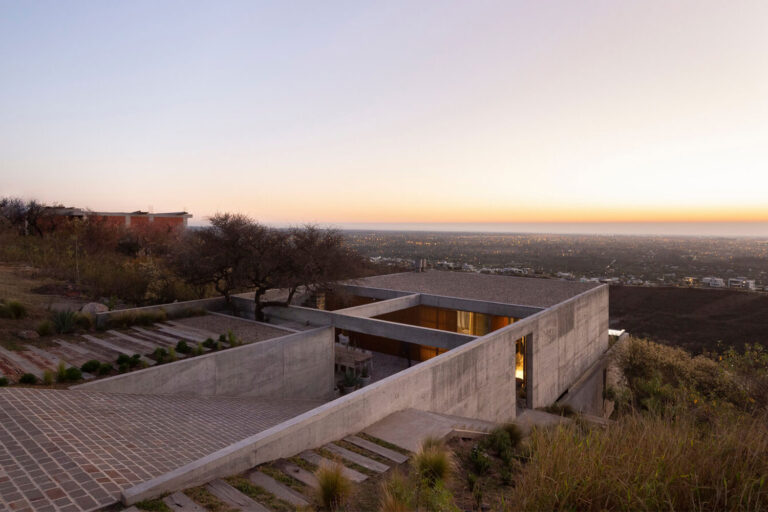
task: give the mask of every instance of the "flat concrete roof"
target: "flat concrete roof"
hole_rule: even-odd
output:
[[[530,278],[459,272],[430,270],[425,272],[409,272],[368,277],[347,283],[356,286],[387,289],[400,291],[461,298],[492,302],[547,308],[600,285],[599,283],[585,283],[570,281],[540,278]]]

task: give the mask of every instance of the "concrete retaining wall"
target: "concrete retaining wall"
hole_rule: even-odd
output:
[[[109,320],[113,318],[128,314],[133,314],[150,313],[163,311],[170,316],[180,316],[189,311],[200,309],[214,311],[219,311],[224,310],[227,306],[224,296],[212,298],[170,303],[166,304],[127,309],[110,311],[94,315],[96,326],[101,327],[106,326]]]
[[[73,388],[94,391],[137,394],[180,394],[202,396],[247,396],[277,399],[327,399],[333,395],[334,385],[334,330],[330,328],[320,328],[215,352],[80,385]]]

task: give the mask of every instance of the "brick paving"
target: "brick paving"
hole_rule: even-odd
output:
[[[25,388],[0,389],[0,510],[45,512],[52,511],[74,512],[98,509],[118,501],[121,490],[167,472],[318,406],[322,402],[305,400],[264,400],[241,398],[127,395],[68,390],[40,390]]]

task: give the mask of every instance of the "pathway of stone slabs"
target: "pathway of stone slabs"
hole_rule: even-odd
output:
[[[276,500],[282,504],[282,509],[289,508],[302,509],[311,505],[314,501],[314,495],[319,484],[314,472],[306,468],[314,468],[338,462],[342,465],[342,472],[351,480],[358,483],[367,480],[370,476],[385,473],[393,466],[408,462],[409,456],[357,435],[353,435],[336,442],[324,445],[321,450],[308,450],[299,454],[300,463],[284,459],[256,467],[242,475],[254,486],[259,488],[260,492],[258,496],[247,495],[223,479],[215,479],[203,485],[204,490],[213,495],[220,504],[202,504],[194,501],[192,497],[195,493],[176,492],[161,499],[171,511],[186,512],[204,512],[223,505],[227,508],[249,512],[269,512],[274,509],[270,507]],[[131,507],[123,512],[138,512],[139,508]],[[333,454],[335,461],[330,460],[323,454]]]
[[[0,346],[0,374],[15,382],[22,374],[29,373],[41,379],[46,370],[56,373],[61,361],[68,367],[79,367],[90,359],[114,364],[118,356],[122,354],[128,355],[141,354],[143,361],[149,365],[155,364],[154,360],[146,357],[157,349],[175,347],[179,341],[184,340],[193,346],[210,338],[217,340],[220,334],[193,327],[177,321],[169,321],[155,324],[150,328],[135,326],[124,331],[110,330],[103,333],[82,335],[78,342],[56,339],[47,347],[38,347],[28,343],[23,350],[13,351]],[[90,379],[94,376],[85,374],[83,378]],[[177,358],[182,358],[186,355],[177,353]]]

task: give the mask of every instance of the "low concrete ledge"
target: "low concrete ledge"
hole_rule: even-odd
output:
[[[201,309],[212,311],[220,311],[226,309],[227,305],[224,297],[216,297],[212,298],[194,300],[134,308],[110,311],[96,314],[95,319],[96,326],[101,327],[106,326],[110,319],[124,315],[136,315],[144,313],[151,313],[163,311],[169,316],[180,315],[190,310]]]
[[[417,306],[421,304],[420,298],[420,294],[409,295],[367,304],[360,305],[334,311],[334,313],[342,314],[351,316],[368,318],[385,314]]]

